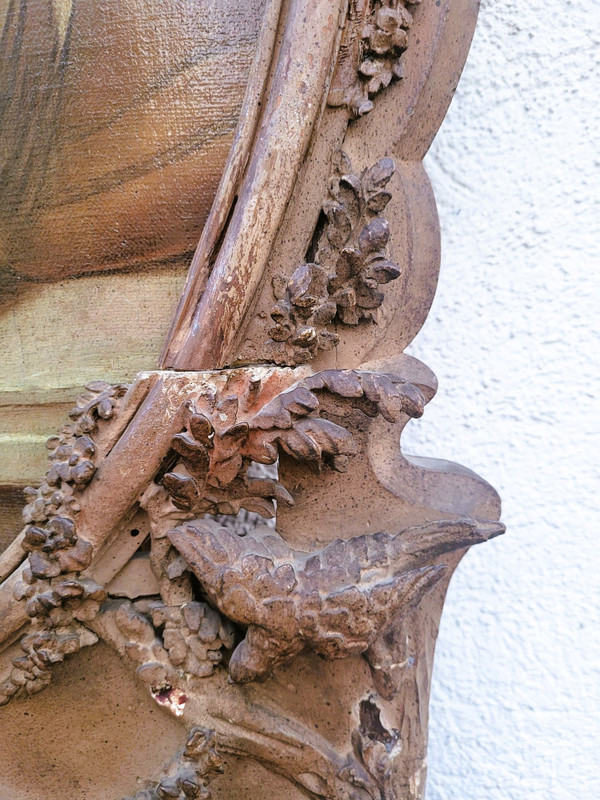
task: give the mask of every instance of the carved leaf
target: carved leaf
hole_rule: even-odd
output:
[[[384,188],[389,182],[395,171],[395,165],[393,159],[385,157],[381,159],[365,171],[362,181],[364,189],[365,195],[368,196],[375,192]]]
[[[205,446],[197,441],[191,436],[185,433],[180,433],[173,437],[171,444],[172,448],[183,457],[187,461],[195,465],[200,469],[203,465],[208,466],[208,455]]]
[[[209,419],[204,415],[196,413],[192,413],[189,419],[190,431],[194,440],[201,444],[206,448],[211,447],[213,443],[212,440],[214,433],[214,429]]]
[[[388,243],[389,237],[389,226],[388,221],[380,217],[376,217],[371,223],[363,228],[358,239],[358,244],[362,255],[368,255],[384,249]]]
[[[341,206],[337,204],[330,204],[323,207],[330,224],[327,230],[327,238],[329,242],[334,248],[339,249],[343,247],[350,237],[352,230],[352,223],[348,212]]]
[[[377,284],[386,284],[396,279],[400,276],[401,272],[400,268],[392,262],[383,259],[379,260],[379,259],[370,263],[365,273],[366,277],[375,280]]]
[[[174,473],[166,473],[163,478],[163,484],[176,506],[184,510],[189,510],[193,508],[199,496],[196,482],[190,477],[181,475]]]
[[[345,429],[329,420],[309,418],[297,422],[293,429],[280,433],[278,439],[283,450],[289,455],[299,460],[314,461],[320,460],[324,454],[331,455],[354,455],[356,451],[356,446],[352,435]]]

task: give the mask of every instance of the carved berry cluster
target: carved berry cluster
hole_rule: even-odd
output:
[[[333,106],[346,106],[352,118],[362,117],[373,109],[375,96],[393,81],[404,78],[404,54],[409,45],[409,31],[413,23],[413,15],[408,9],[422,0],[365,0],[365,2],[352,4],[336,71],[327,102]]]
[[[48,686],[51,681],[51,670],[54,664],[62,662],[67,656],[76,653],[83,647],[94,644],[97,640],[96,635],[81,625],[71,621],[70,624],[56,628],[36,630],[22,637],[19,644],[24,655],[12,660],[13,667],[7,680],[0,687],[0,706],[8,703],[11,698],[20,693],[34,694]]]
[[[102,587],[89,578],[54,579],[46,581],[35,581],[30,569],[23,570],[22,579],[15,586],[15,599],[26,601],[26,611],[29,617],[43,621],[46,628],[66,627],[75,619],[84,622],[94,619],[107,594]]]
[[[64,517],[52,517],[44,527],[31,526],[27,529],[23,542],[23,548],[29,555],[29,563],[32,575],[36,578],[44,579],[53,578],[66,573],[77,573],[88,567],[92,557],[92,547],[90,543],[77,537],[75,524],[71,519]]]
[[[169,659],[172,664],[187,673],[196,677],[207,677],[213,674],[216,666],[222,661],[224,650],[231,650],[235,642],[233,625],[205,603],[193,601],[181,606],[172,606],[158,605],[151,609],[152,622],[156,629],[162,629],[163,644],[169,655]]]
[[[38,488],[28,487],[24,490],[27,501],[22,517],[27,526],[21,543],[29,561],[14,589],[14,597],[25,604],[28,616],[32,619],[32,632],[21,639],[21,646],[26,655],[15,660],[9,679],[0,689],[0,704],[21,690],[29,692],[38,691],[49,683],[51,666],[82,647],[97,641],[97,637],[78,623],[94,619],[106,594],[102,588],[88,578],[80,578],[80,573],[90,565],[92,558],[92,545],[77,535],[75,516],[80,507],[76,495],[91,481],[96,469],[94,459],[97,449],[92,437],[101,421],[110,420],[127,389],[125,385],[113,386],[100,380],[86,385],[87,393],[79,397],[69,416],[74,421],[48,440],[50,467]]]
[[[177,687],[182,679],[191,676],[198,678],[210,677],[223,658],[224,651],[231,650],[234,645],[234,629],[230,622],[205,603],[192,601],[180,606],[169,606],[159,602],[153,604],[147,615],[140,612],[128,602],[121,602],[115,612],[115,621],[125,640],[124,649],[127,656],[135,665],[138,677],[150,686],[158,703],[168,706],[177,716],[182,710],[172,701],[182,697]]]

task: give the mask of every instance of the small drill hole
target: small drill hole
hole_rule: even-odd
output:
[[[136,528],[132,529],[131,529],[130,533],[132,537],[135,537],[139,535],[140,531]]]

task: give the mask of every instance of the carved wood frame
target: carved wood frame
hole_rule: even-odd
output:
[[[407,420],[421,415],[437,386],[428,368],[402,352],[424,322],[434,293],[439,265],[439,237],[434,198],[421,162],[443,118],[466,57],[476,17],[478,0],[266,0],[263,28],[235,139],[157,371],[140,373],[130,386],[89,385],[66,426],[50,442],[50,468],[39,488],[28,490],[24,529],[0,559],[0,666],[6,671],[0,701],[48,686],[52,664],[101,638],[117,650],[167,711],[181,718],[191,732],[187,745],[139,797],[208,797],[208,780],[220,769],[220,752],[256,758],[314,798],[420,798],[424,796],[428,699],[434,643],[448,579],[469,546],[503,532],[495,490],[472,473],[451,463],[402,456],[396,442]],[[349,685],[347,702],[356,724],[344,750],[270,702],[260,679],[306,650],[320,657],[370,665],[357,691]],[[131,558],[146,537],[151,541],[147,579],[157,600],[152,604],[114,598],[110,589],[126,581]],[[245,538],[204,518],[206,514],[233,516],[241,509],[269,518],[277,506],[277,532],[259,525]],[[249,466],[278,462],[278,475],[255,476]],[[133,523],[146,535],[134,540],[128,534]],[[202,596],[192,587],[191,572],[201,584]]]

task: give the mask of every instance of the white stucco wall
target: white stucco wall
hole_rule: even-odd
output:
[[[600,800],[600,659],[599,388],[600,148],[600,3],[565,0],[484,0],[471,54],[452,107],[426,162],[438,197],[443,236],[443,262],[438,293],[428,321],[409,351],[435,369],[441,388],[422,421],[410,424],[404,444],[408,451],[460,461],[488,479],[501,493],[508,532],[505,537],[473,549],[462,563],[450,589],[438,644],[431,709],[429,800]]]

